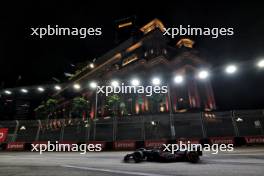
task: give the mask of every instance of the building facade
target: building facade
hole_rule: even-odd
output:
[[[169,86],[170,94],[155,95],[148,97],[141,94],[119,94],[117,105],[113,106],[109,105],[109,98],[104,95],[98,95],[97,100],[97,108],[95,104],[95,91],[88,88],[84,88],[79,92],[71,93],[66,89],[69,85],[64,87],[60,93],[56,95],[60,100],[60,108],[67,112],[67,106],[69,106],[70,99],[77,95],[85,97],[90,103],[88,113],[93,118],[96,114],[98,118],[109,116],[115,111],[119,116],[128,115],[160,113],[169,113],[170,104],[174,113],[184,112],[194,110],[212,110],[216,108],[214,94],[211,85],[210,80],[203,81],[199,81],[196,76],[198,71],[202,68],[208,68],[209,66],[195,49],[194,41],[187,38],[179,38],[177,42],[172,43],[168,37],[163,35],[164,27],[160,20],[155,19],[150,22],[139,29],[139,33],[125,41],[96,60],[94,68],[86,67],[80,71],[72,78],[71,82],[84,85],[92,80],[104,85],[115,79],[125,82],[133,77],[140,78],[143,84],[148,84],[150,79],[154,76],[158,76],[162,78],[162,82]],[[175,85],[172,78],[177,74],[183,75],[185,79],[182,85]],[[98,114],[94,113],[96,108]]]

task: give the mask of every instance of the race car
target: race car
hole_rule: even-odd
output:
[[[126,155],[124,158],[124,162],[129,162],[133,161],[137,163],[144,161],[163,162],[183,162],[185,161],[193,163],[196,163],[200,160],[200,156],[203,154],[201,152],[193,151],[176,151],[173,155],[172,153],[167,151],[163,151],[162,149],[153,149],[149,150],[142,148],[140,148],[134,152]]]

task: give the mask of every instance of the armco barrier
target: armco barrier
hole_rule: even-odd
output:
[[[234,144],[234,137],[213,137],[209,138],[209,139],[212,145],[213,144]]]
[[[25,144],[27,143],[21,142],[11,142],[7,144],[6,149],[8,151],[21,151],[25,150]]]
[[[250,145],[251,144],[264,144],[264,136],[246,136],[245,138],[246,144]]]
[[[144,144],[145,148],[157,148],[162,146],[162,145],[167,143],[167,140],[163,139],[164,140],[146,140],[145,142],[145,146]]]
[[[264,143],[264,136],[247,136],[243,137],[220,137],[204,138],[198,139],[200,138],[181,138],[173,140],[151,140],[141,141],[127,140],[111,142],[105,141],[90,141],[85,143],[88,144],[101,144],[102,146],[102,150],[105,151],[113,151],[130,150],[134,150],[140,148],[156,148],[160,147],[164,144],[176,144],[182,141],[182,143],[199,144],[234,144],[234,146],[253,145],[263,145]],[[2,150],[11,151],[30,151],[32,148],[31,144],[46,144],[49,142],[45,141],[41,141],[37,142],[30,143],[20,142],[15,142],[3,143],[0,145]],[[59,141],[60,144],[77,144],[79,145],[84,143],[85,142],[65,141]],[[52,142],[53,145],[56,142]]]
[[[113,144],[113,149],[116,150],[135,150],[136,148],[136,141],[128,140],[124,141],[115,141]]]

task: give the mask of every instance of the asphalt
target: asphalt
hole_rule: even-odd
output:
[[[247,147],[243,148],[235,149],[235,151],[231,152],[220,153],[215,155],[208,153],[204,153],[199,163],[193,164],[185,162],[169,163],[155,163],[151,162],[135,163],[123,163],[122,158],[128,152],[93,152],[82,155],[78,153],[45,153],[41,155],[37,153],[29,152],[0,152],[0,176],[64,176],[68,175],[73,176],[104,176],[121,175],[128,176],[132,175],[141,176],[167,176],[171,175],[176,176],[187,176],[191,175],[208,176],[255,176],[263,176],[264,172],[264,147]]]

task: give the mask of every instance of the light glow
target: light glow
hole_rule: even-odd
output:
[[[111,80],[111,84],[114,88],[115,87],[119,86],[119,82],[117,80],[113,80],[112,82]]]
[[[42,87],[38,87],[37,90],[40,92],[44,92],[46,90]]]
[[[209,76],[209,72],[207,70],[203,70],[198,73],[198,78],[203,80],[208,78]]]
[[[261,60],[257,63],[257,66],[260,68],[264,68],[264,59],[263,59]]]
[[[232,74],[236,72],[237,71],[237,67],[234,65],[228,65],[225,70],[227,74]]]
[[[61,87],[57,85],[53,88],[55,88],[55,90],[61,90]]]
[[[23,88],[21,90],[22,93],[28,93],[28,90]]]
[[[161,79],[156,77],[157,78],[153,78],[152,80],[152,84],[155,85],[160,85],[161,83]]]
[[[80,84],[77,84],[77,83],[73,85],[73,87],[75,90],[79,90],[81,88]]]
[[[90,68],[94,68],[94,64],[92,63],[90,63],[89,66]]]
[[[174,78],[174,82],[177,84],[181,84],[182,83],[184,79],[182,75],[176,75]]]
[[[132,79],[131,82],[132,85],[135,86],[139,86],[140,84],[140,80],[138,79]]]
[[[89,87],[93,89],[97,88],[97,83],[95,82],[91,82],[89,86],[91,86]]]
[[[3,91],[6,93],[4,94],[11,95],[12,93],[12,92],[8,90]]]

